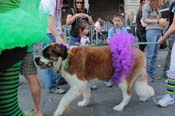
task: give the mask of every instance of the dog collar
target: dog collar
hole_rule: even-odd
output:
[[[68,63],[70,55],[71,56],[73,56],[73,53],[70,51],[68,51],[67,61],[63,60],[62,62],[62,66],[64,63],[64,68],[66,71],[69,67]]]

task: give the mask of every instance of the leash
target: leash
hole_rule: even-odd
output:
[[[138,47],[140,45],[150,45],[153,44],[151,45],[157,44],[161,44],[158,42],[136,42],[131,45],[134,47]]]
[[[154,44],[159,44],[159,42],[135,42],[134,45],[141,45]]]

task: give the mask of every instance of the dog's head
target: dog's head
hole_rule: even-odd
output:
[[[57,71],[59,71],[59,69],[61,65],[62,60],[66,59],[68,54],[67,49],[67,47],[65,45],[61,44],[53,43],[55,44],[51,44],[47,46],[44,49],[43,47],[42,53],[40,57],[36,57],[35,60],[36,64],[42,68],[48,68],[53,66],[53,68]]]

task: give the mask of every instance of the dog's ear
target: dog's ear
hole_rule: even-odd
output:
[[[67,46],[66,46],[62,44],[57,44],[55,53],[58,57],[61,56],[63,60],[67,58],[68,53],[68,49]]]
[[[52,54],[51,53],[52,46],[47,46],[47,48],[46,46],[42,52],[43,57],[49,59]]]

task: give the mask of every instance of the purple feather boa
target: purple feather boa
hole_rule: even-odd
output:
[[[111,49],[113,65],[114,69],[114,74],[112,76],[112,82],[114,83],[118,83],[122,81],[126,77],[130,74],[132,69],[135,64],[136,49],[132,48],[131,44],[132,45],[135,41],[136,43],[136,39],[132,34],[128,34],[124,32],[120,32],[116,34],[109,40],[109,45]],[[126,76],[123,76],[124,75]]]

